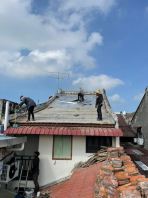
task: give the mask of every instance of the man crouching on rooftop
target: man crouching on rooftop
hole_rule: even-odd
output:
[[[19,104],[20,108],[24,103],[27,107],[28,113],[28,117],[27,121],[30,121],[30,117],[32,114],[32,120],[34,121],[35,120],[34,115],[34,108],[36,105],[35,101],[32,99],[28,97],[20,96],[21,103]]]

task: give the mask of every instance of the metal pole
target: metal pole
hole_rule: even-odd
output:
[[[9,101],[7,101],[6,104],[5,110],[5,114],[4,127],[4,132],[6,130],[8,125],[9,119]]]

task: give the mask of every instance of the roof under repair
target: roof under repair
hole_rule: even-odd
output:
[[[101,90],[103,97],[102,115],[103,119],[98,121],[97,118],[97,109],[95,108],[96,96],[96,92],[84,92],[84,101],[82,102],[78,101],[78,92],[68,92],[62,91],[56,95],[52,97],[45,103],[38,105],[35,109],[35,121],[26,122],[27,118],[27,113],[20,113],[14,118],[10,120],[12,126],[17,122],[17,127],[11,127],[6,130],[5,134],[17,134],[52,135],[68,135],[91,136],[122,136],[131,137],[135,136],[132,131],[130,134],[126,134],[126,131],[121,130],[118,121],[118,117],[113,113],[105,92],[105,90]]]
[[[98,123],[105,124],[115,124],[115,122],[106,94],[104,90],[102,90],[102,92],[104,100],[103,104],[102,111],[103,120],[99,121],[97,121],[97,112],[95,107],[95,103],[96,97],[95,92],[89,93],[91,92],[86,92],[84,96],[84,101],[80,102],[77,100],[78,96],[78,92],[63,92],[63,91],[55,96],[56,97],[51,97],[47,103],[44,103],[45,109],[41,104],[42,108],[40,111],[40,106],[37,107],[35,111],[35,119],[34,123],[80,123],[100,124]],[[18,116],[17,119],[17,123],[21,123],[26,122],[26,116]]]

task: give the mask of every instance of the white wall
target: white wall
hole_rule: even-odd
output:
[[[40,186],[43,186],[59,180],[65,177],[69,176],[76,163],[80,162],[81,161],[85,161],[90,157],[90,153],[86,153],[86,137],[77,136],[73,136],[72,145],[72,160],[52,160],[52,150],[53,140],[53,136],[47,136],[43,135],[45,136],[40,136],[39,141],[40,162],[40,173],[39,180]]]

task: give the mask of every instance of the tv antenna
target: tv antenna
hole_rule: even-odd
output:
[[[60,80],[62,80],[66,78],[69,78],[69,73],[64,72],[66,73],[62,72],[49,72],[50,76],[48,77],[55,78],[56,78],[58,82],[58,91],[60,87]],[[62,88],[62,87],[61,86],[61,88]]]

